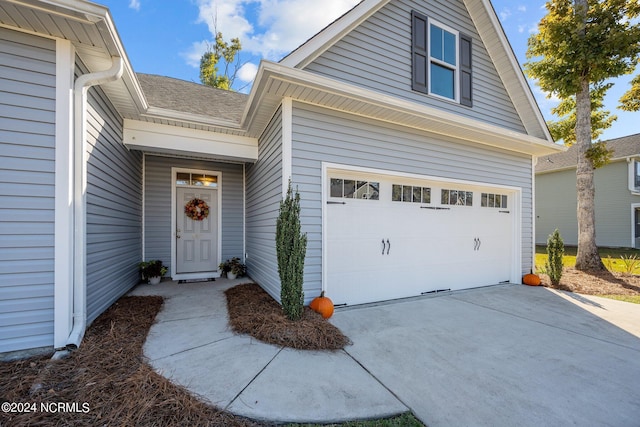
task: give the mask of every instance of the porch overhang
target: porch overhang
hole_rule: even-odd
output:
[[[212,160],[236,162],[256,162],[258,157],[258,138],[211,132],[203,130],[172,126],[126,119],[124,121],[123,142],[126,147],[149,153],[204,158]]]

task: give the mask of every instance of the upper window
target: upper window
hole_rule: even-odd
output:
[[[197,173],[182,172],[178,172],[176,176],[176,185],[181,186],[189,186],[210,187],[214,188],[218,186],[218,177],[214,175],[210,175]]]
[[[472,106],[471,67],[471,38],[414,11],[412,15],[412,88],[417,91],[452,100],[467,106]]]
[[[486,193],[481,193],[481,207],[507,208],[508,196],[506,195]]]
[[[459,190],[441,189],[441,204],[446,205],[469,206],[473,206],[473,192]]]
[[[638,188],[640,187],[640,162],[636,161],[634,163],[634,185],[637,189]]]
[[[431,203],[431,189],[427,187],[411,186],[407,185],[393,184],[392,189],[392,201],[408,202],[415,203]]]

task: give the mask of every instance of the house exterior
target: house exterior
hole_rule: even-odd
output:
[[[138,282],[137,264],[142,260],[163,259],[173,280],[218,277],[218,262],[236,256],[246,261],[249,275],[278,301],[280,290],[274,240],[279,204],[290,180],[301,195],[301,222],[308,239],[303,290],[307,303],[324,289],[337,305],[363,303],[520,280],[532,268],[534,255],[533,182],[535,158],[564,150],[554,144],[489,0],[422,1],[404,0],[365,0],[279,62],[263,61],[249,95],[227,92],[165,77],[134,73],[107,8],[82,0],[0,0],[0,283],[0,352],[77,347],[88,324]],[[185,216],[184,206],[196,198],[208,204],[210,214],[200,222]]]
[[[619,247],[640,248],[640,133],[606,141],[607,147],[613,150],[612,160],[606,165],[595,170],[594,177],[595,189],[596,245],[606,247]],[[557,228],[560,232],[566,245],[577,245],[578,236],[576,182],[577,148],[574,144],[566,152],[540,157],[536,166],[536,244],[545,245],[549,235]]]

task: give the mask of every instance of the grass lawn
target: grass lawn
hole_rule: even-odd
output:
[[[611,271],[625,273],[640,274],[640,250],[627,248],[599,248],[600,255],[606,267]],[[538,272],[544,271],[544,267],[547,259],[546,246],[536,246],[536,250],[535,265]],[[565,255],[563,258],[563,265],[566,267],[575,267],[577,247],[565,246]],[[634,256],[639,259],[636,262],[632,258]]]
[[[631,295],[601,295],[601,296],[612,299],[638,304],[640,304],[640,296],[636,295],[635,296]]]
[[[424,425],[410,413],[406,413],[393,418],[364,421],[354,421],[341,424],[288,424],[284,427],[338,427],[336,426],[345,427],[423,427]]]

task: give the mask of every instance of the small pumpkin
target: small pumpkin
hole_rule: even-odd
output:
[[[523,276],[523,283],[530,286],[538,286],[541,284],[541,280],[539,276],[535,274],[531,273]]]
[[[313,299],[310,304],[310,308],[315,311],[321,314],[323,318],[327,319],[331,317],[334,311],[334,307],[333,303],[330,298],[324,296],[324,291],[322,291],[320,296]]]

